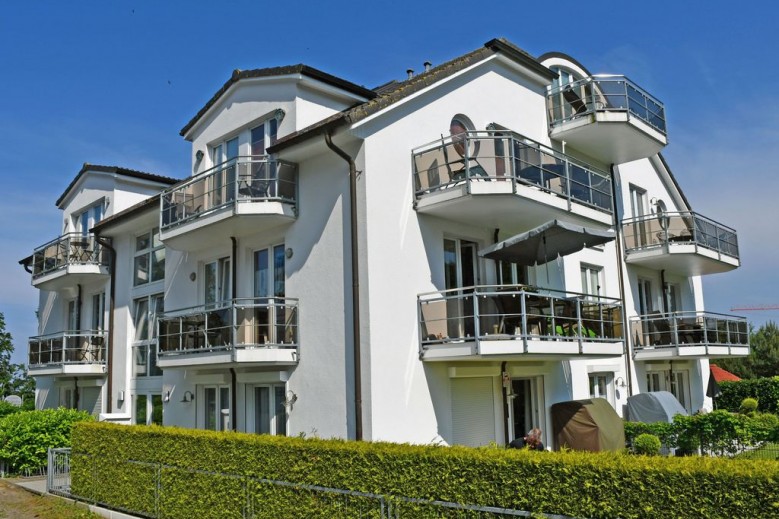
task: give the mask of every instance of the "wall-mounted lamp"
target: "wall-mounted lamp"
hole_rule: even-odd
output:
[[[293,391],[289,390],[286,394],[286,399],[281,403],[291,411],[295,402],[296,402],[298,398],[297,396]]]
[[[118,402],[123,402],[125,399],[125,392],[122,390],[121,389],[118,393],[118,397],[117,398]]]
[[[183,403],[190,403],[194,400],[195,396],[191,391],[185,391],[183,397],[181,401]]]
[[[201,161],[202,160],[204,156],[204,152],[201,150],[197,150],[195,154],[195,155],[197,161]]]
[[[626,383],[623,377],[620,376],[615,379],[615,385],[620,388],[624,388],[626,387]]]
[[[287,259],[291,259],[293,256],[294,252],[292,248],[287,248],[285,251],[285,255]]]
[[[191,272],[189,276],[189,279],[194,282],[196,279],[196,274],[195,272]]]
[[[169,389],[165,394],[163,398],[163,402],[167,404],[170,400],[171,392]]]

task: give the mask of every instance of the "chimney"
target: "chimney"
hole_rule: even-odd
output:
[[[413,78],[414,76],[414,70],[412,69],[407,69],[407,73],[408,77],[409,80]]]
[[[428,61],[425,61],[424,64],[424,71],[428,73],[431,67],[432,63]]]

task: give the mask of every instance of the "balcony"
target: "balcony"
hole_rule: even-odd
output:
[[[420,332],[420,357],[427,361],[503,359],[568,359],[589,357],[620,356],[623,352],[623,337],[621,301],[617,299],[590,296],[524,286],[477,286],[424,294],[418,297]]]
[[[28,366],[30,375],[35,376],[49,375],[60,376],[76,376],[95,375],[104,376],[106,368],[106,332],[90,330],[80,331],[66,331],[42,336],[30,337],[29,342]]]
[[[32,284],[37,288],[47,290],[55,290],[69,286],[74,287],[79,284],[87,283],[96,280],[106,280],[110,274],[108,270],[110,255],[101,244],[97,242],[94,236],[73,233],[61,236],[35,249],[32,256]]]
[[[706,358],[722,358],[749,355],[749,328],[745,318],[707,312],[674,312],[664,316],[657,312],[630,319],[630,331],[634,344],[634,359],[639,360],[664,360]]]
[[[618,164],[652,156],[659,152],[667,143],[665,114],[663,104],[624,76],[596,75],[550,90],[547,96],[548,115],[551,138],[562,141],[595,158],[609,164]]]
[[[236,365],[277,366],[296,365],[299,359],[298,326],[298,300],[286,298],[247,298],[231,300],[219,303],[166,312],[160,317],[158,339],[159,349],[157,365],[162,368],[223,366],[227,367]]]
[[[735,230],[692,212],[659,213],[625,220],[622,225],[625,239],[626,261],[630,264],[687,275],[700,275],[730,271],[740,266],[737,235]]]
[[[612,224],[613,201],[610,175],[508,130],[468,132],[440,139],[413,150],[415,198],[415,208],[420,213],[433,215],[460,223],[471,224],[476,222],[485,227],[500,228],[513,233],[522,232],[563,216],[569,221],[590,226],[593,222],[608,226]]]
[[[226,162],[173,187],[162,194],[160,223],[161,237],[165,244],[177,250],[192,251],[208,248],[230,236],[240,237],[261,232],[290,223],[297,217],[297,167],[293,163],[267,158],[240,157]]]

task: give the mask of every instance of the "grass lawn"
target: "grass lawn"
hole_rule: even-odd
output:
[[[0,519],[96,519],[100,517],[84,508],[64,499],[52,496],[40,496],[17,487],[0,479]]]

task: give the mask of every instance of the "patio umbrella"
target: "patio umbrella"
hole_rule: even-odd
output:
[[[546,263],[559,256],[564,256],[581,250],[586,246],[593,246],[603,244],[615,239],[615,233],[612,229],[604,230],[590,228],[558,220],[552,220],[527,232],[521,233],[479,251],[479,255],[486,258],[514,263],[529,266]]]
[[[707,387],[706,396],[713,399],[720,395],[722,392],[720,387],[715,378],[713,374],[710,369],[710,374],[709,381]]]

